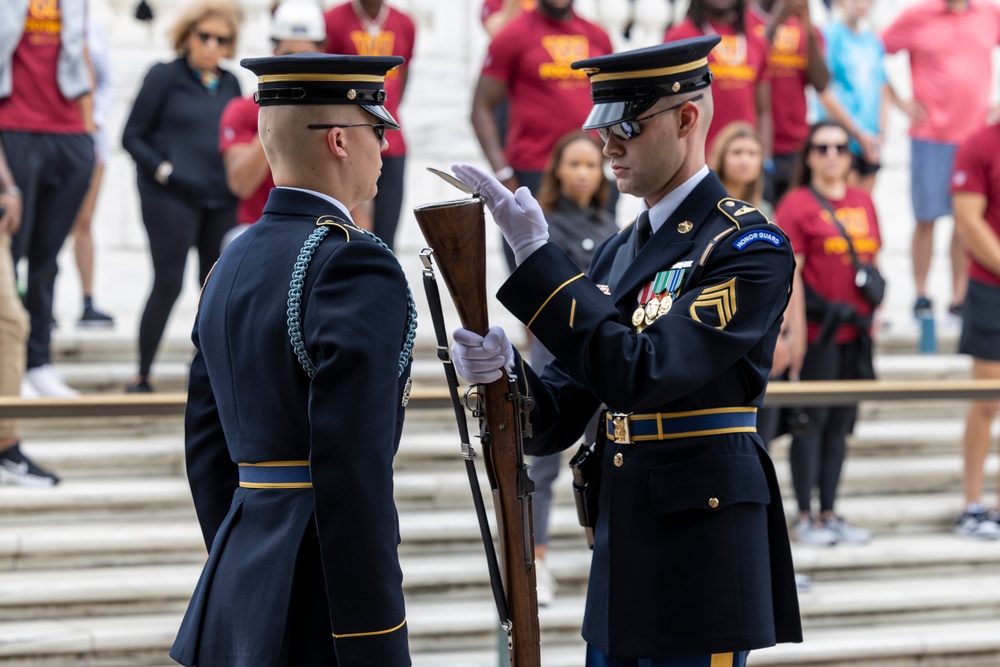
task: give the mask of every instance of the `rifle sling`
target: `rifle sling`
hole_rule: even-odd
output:
[[[511,616],[504,591],[498,561],[474,462],[475,452],[471,446],[464,409],[458,393],[458,378],[451,360],[441,303],[441,299],[434,272],[427,258],[423,275],[423,281],[437,341],[437,356],[442,362],[450,395],[455,413],[466,467],[486,557],[492,591],[501,624],[509,635],[511,627]]]

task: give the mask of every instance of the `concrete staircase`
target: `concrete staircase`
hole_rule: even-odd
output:
[[[133,666],[161,667],[205,556],[183,472],[182,426],[178,418],[118,418],[26,422],[24,446],[36,459],[64,474],[64,483],[53,489],[0,488],[0,667]],[[877,532],[875,541],[868,546],[824,549],[793,548],[798,570],[815,578],[814,588],[800,597],[807,642],[754,652],[752,665],[807,665],[811,667],[1000,666],[1000,543],[973,543],[951,535],[951,520],[961,503],[960,441],[965,402],[934,401],[918,404],[865,404],[844,474],[840,512]],[[420,409],[409,413],[397,462],[396,486],[403,542],[401,548],[414,664],[420,667],[491,667],[496,664],[497,624],[489,592],[488,578],[450,409]],[[579,634],[590,555],[575,520],[567,474],[557,482],[550,564],[561,586],[555,604],[540,611],[544,667],[582,667],[583,644]],[[73,384],[89,392],[119,390],[131,370],[129,345],[112,332],[80,342],[57,339],[60,369]],[[885,341],[877,365],[885,378],[948,378],[968,375],[968,360],[947,354],[928,358],[904,353],[906,341]],[[189,347],[184,341],[168,340],[157,366],[158,385],[166,389],[181,389]],[[428,350],[422,350],[416,369],[418,387],[438,384],[442,373]],[[772,449],[784,487],[788,489],[787,441],[778,440]],[[994,454],[988,462],[990,489],[994,486],[999,462]]]

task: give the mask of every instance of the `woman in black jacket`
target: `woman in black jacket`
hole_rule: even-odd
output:
[[[182,288],[184,268],[190,246],[197,246],[202,284],[218,256],[223,235],[235,225],[237,200],[229,191],[219,147],[219,120],[226,103],[241,94],[236,76],[218,66],[220,59],[234,55],[239,25],[238,8],[227,0],[202,0],[187,7],[169,33],[178,58],[171,62],[156,64],[150,69],[136,98],[123,133],[123,145],[136,162],[143,223],[147,231],[154,270],[154,282],[141,319],[139,331],[139,368],[136,380],[125,389],[129,392],[152,392],[149,380],[151,366],[171,311]]]

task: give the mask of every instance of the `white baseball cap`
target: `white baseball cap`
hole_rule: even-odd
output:
[[[272,18],[271,31],[271,39],[276,40],[302,40],[316,42],[323,42],[326,38],[325,20],[320,6],[313,0],[284,0],[275,10]]]

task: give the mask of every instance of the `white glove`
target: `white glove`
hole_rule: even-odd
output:
[[[548,225],[540,206],[526,187],[520,187],[513,194],[498,180],[492,175],[478,168],[468,164],[454,164],[452,170],[458,179],[472,188],[483,197],[504,237],[514,253],[517,265],[548,241]]]
[[[454,342],[451,347],[452,361],[459,376],[471,384],[489,383],[502,378],[501,368],[512,369],[514,356],[512,346],[502,328],[495,326],[490,328],[485,338],[465,328],[456,329],[453,333]]]

